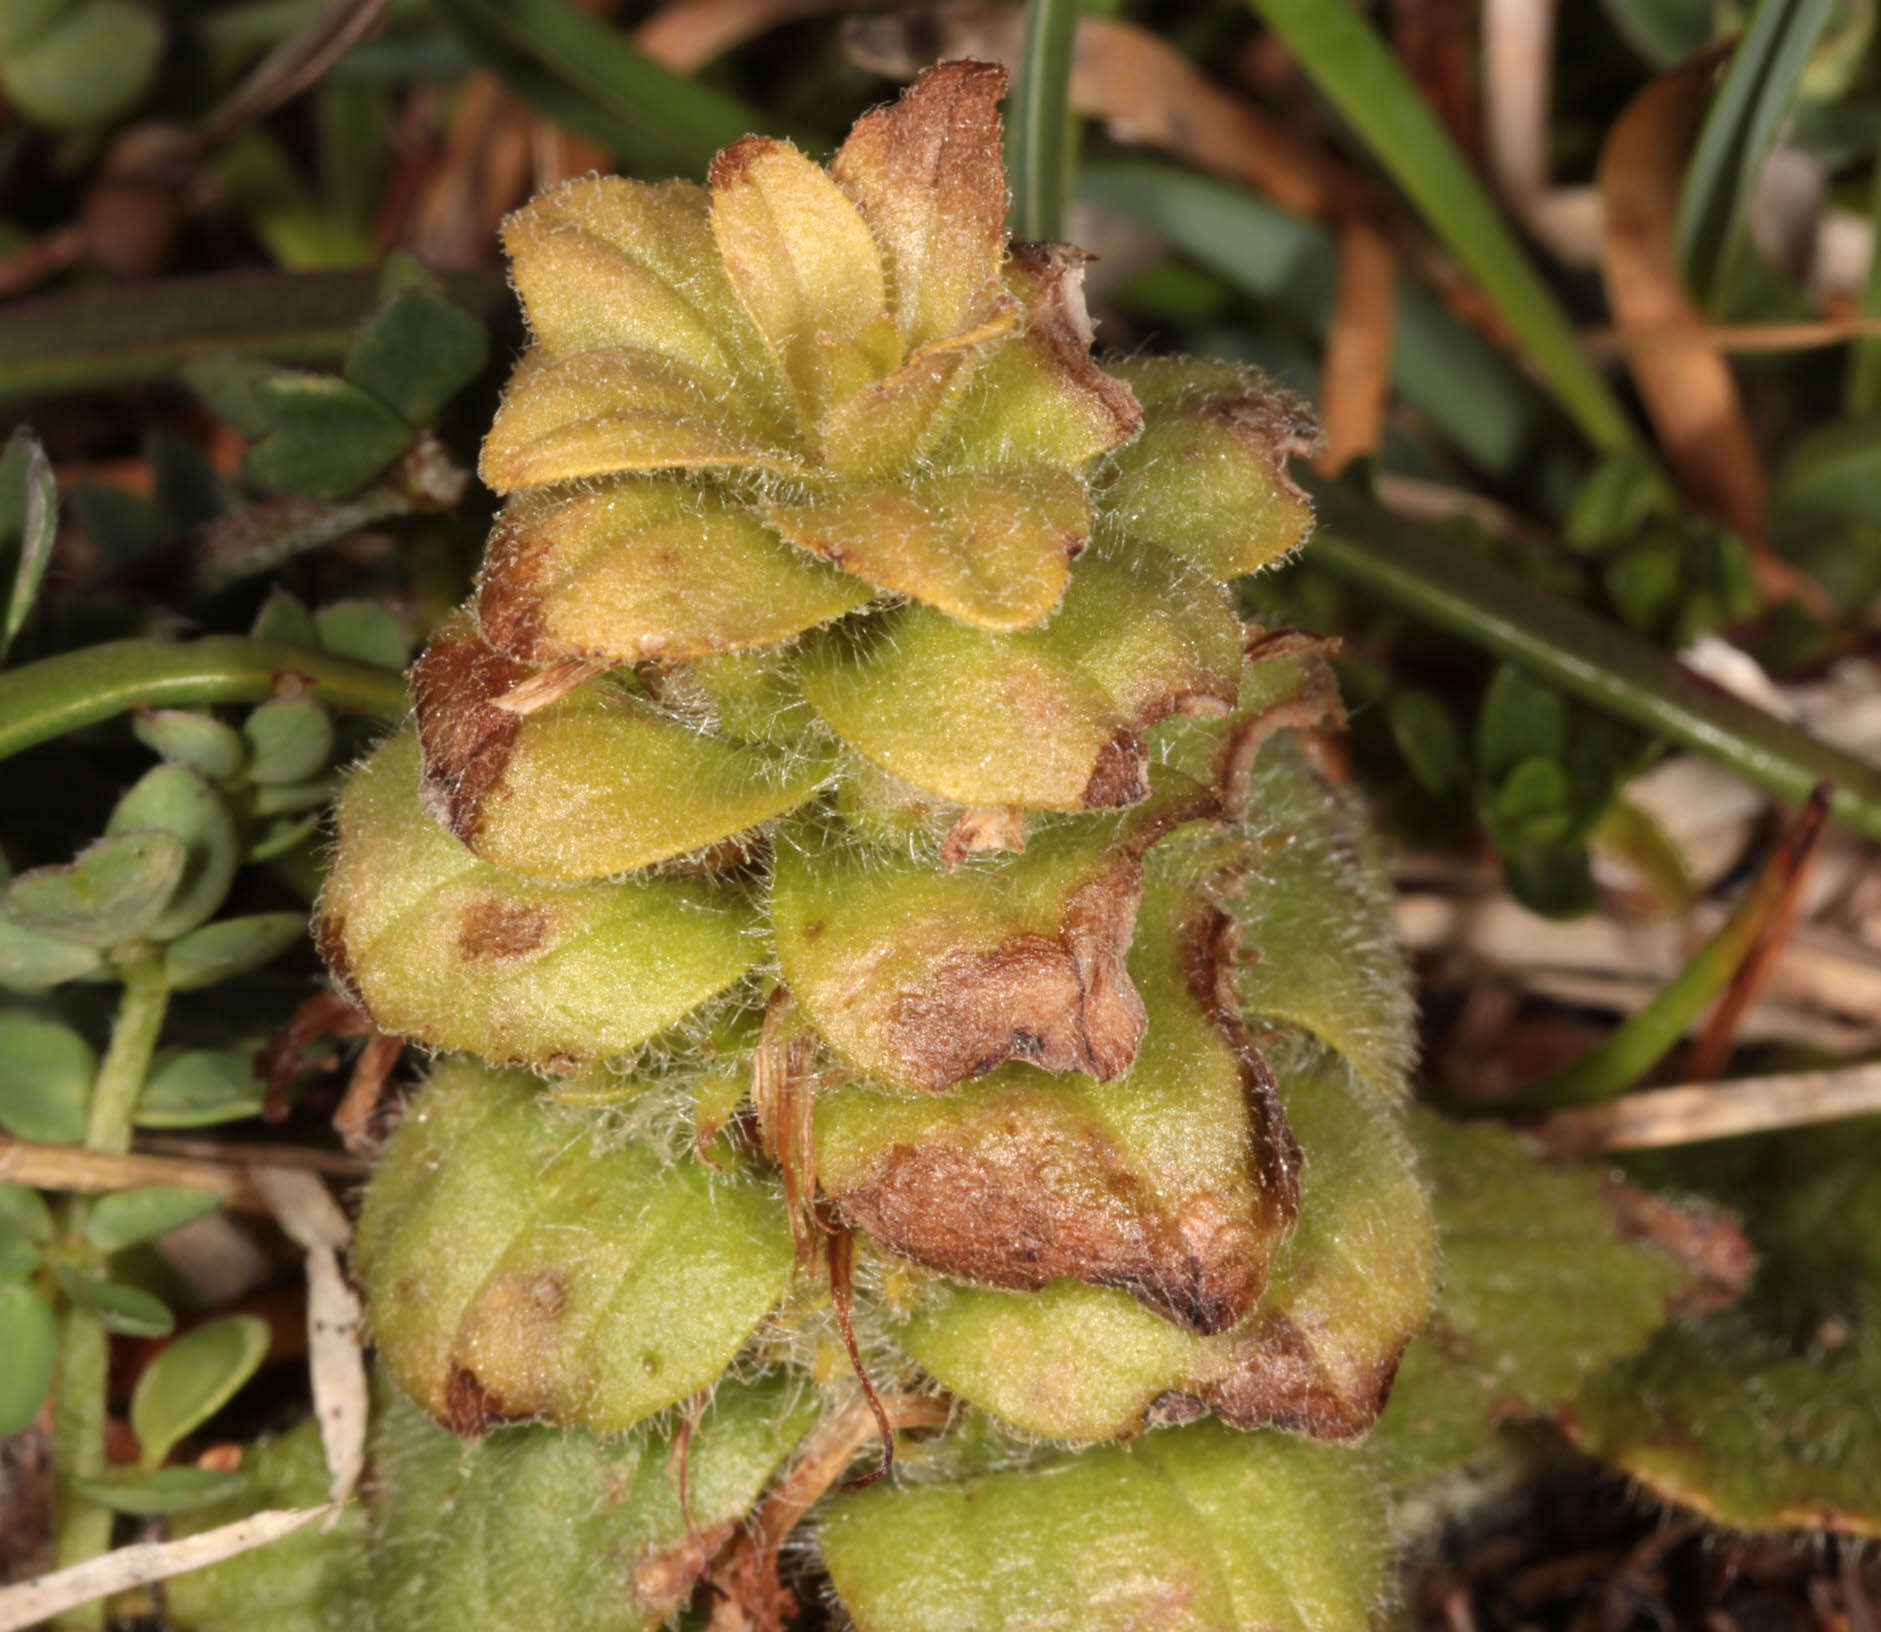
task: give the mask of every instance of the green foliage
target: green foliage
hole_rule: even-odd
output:
[[[710,1384],[786,1288],[792,1259],[788,1229],[775,1198],[749,1180],[714,1179],[698,1164],[667,1165],[644,1143],[611,1143],[548,1105],[533,1078],[458,1062],[438,1070],[377,1166],[360,1225],[356,1256],[382,1358],[403,1387],[437,1418],[471,1434],[511,1417],[582,1423],[599,1433],[616,1433]]]
[[[883,1487],[833,1500],[818,1532],[820,1550],[844,1607],[864,1632],[926,1632],[944,1627],[1072,1623],[1096,1632],[1144,1626],[1263,1632],[1355,1632],[1371,1625],[1384,1580],[1386,1553],[1376,1491],[1363,1456],[1270,1433],[1240,1434],[1213,1424],[1196,1424],[1086,1453],[1075,1460],[899,1491]]]
[[[132,1396],[129,1421],[139,1443],[141,1466],[147,1470],[159,1468],[175,1445],[214,1415],[258,1369],[269,1350],[270,1334],[265,1320],[244,1314],[207,1322],[165,1347],[142,1372]]]
[[[97,1059],[88,1041],[69,1027],[23,1008],[0,1010],[0,1125],[16,1137],[58,1143],[78,1142],[85,1133],[85,1111]]]
[[[1541,1162],[1525,1152],[1517,1136],[1495,1126],[1458,1124],[1418,1110],[1411,1121],[1435,1211],[1443,1267],[1429,1328],[1408,1347],[1390,1403],[1371,1442],[1392,1485],[1405,1486],[1467,1461],[1489,1446],[1498,1422],[1562,1407],[1609,1364],[1643,1348],[1690,1283],[1689,1274],[1664,1255],[1623,1238],[1607,1176],[1591,1168]]]

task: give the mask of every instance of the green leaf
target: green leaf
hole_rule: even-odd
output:
[[[277,586],[271,590],[256,617],[250,633],[255,639],[311,648],[322,646],[313,615],[302,601],[290,592]]]
[[[1487,294],[1516,333],[1534,368],[1592,445],[1603,453],[1643,447],[1621,402],[1581,346],[1573,326],[1512,235],[1502,215],[1404,69],[1349,0],[1252,0],[1253,6],[1365,144],[1375,161],[1395,178],[1439,238]]]
[[[267,1355],[271,1336],[267,1322],[254,1315],[235,1315],[206,1323],[165,1346],[142,1371],[130,1401],[130,1422],[140,1447],[142,1468],[159,1468],[174,1445],[215,1415],[256,1372]]]
[[[227,800],[196,773],[180,765],[162,765],[151,770],[118,802],[106,826],[107,835],[141,835],[153,830],[170,834],[185,847],[186,861],[182,875],[159,916],[143,932],[155,941],[174,940],[207,920],[225,899],[241,860],[240,839]]]
[[[258,388],[275,371],[264,362],[234,352],[216,351],[186,361],[179,370],[183,382],[206,409],[248,437],[261,437],[272,427],[269,412]]]
[[[459,1434],[476,1435],[506,1419],[535,1417],[614,1434],[713,1382],[789,1284],[794,1254],[780,1199],[749,1180],[712,1176],[696,1161],[667,1162],[648,1145],[599,1136],[546,1104],[538,1079],[458,1060],[439,1067],[396,1130],[374,1171],[359,1224],[355,1257],[380,1355],[408,1393]]]
[[[311,1523],[265,1546],[164,1582],[164,1624],[176,1632],[310,1632],[352,1632],[375,1622],[367,1597],[366,1504],[352,1501],[329,1520]],[[261,1510],[309,1508],[326,1503],[330,1479],[318,1425],[311,1417],[287,1433],[244,1448],[240,1468],[243,1490],[213,1505],[171,1517],[167,1528],[173,1540],[223,1526]]]
[[[51,1301],[38,1288],[19,1281],[0,1282],[0,1331],[6,1334],[7,1365],[0,1367],[0,1437],[17,1433],[31,1424],[51,1387],[57,1344],[57,1324]]]
[[[1831,814],[1856,831],[1881,840],[1881,770],[1819,741],[1809,734],[1697,680],[1674,660],[1591,613],[1535,589],[1486,559],[1459,551],[1452,540],[1384,510],[1348,487],[1324,484],[1296,471],[1312,493],[1320,519],[1313,560],[1394,606],[1531,670],[1535,675],[1604,712],[1704,754],[1782,798],[1801,803],[1820,780],[1832,782]]]
[[[1742,1213],[1761,1262],[1751,1292],[1733,1309],[1689,1316],[1660,1333],[1646,1351],[1594,1381],[1568,1413],[1569,1430],[1585,1449],[1614,1462],[1651,1490],[1736,1530],[1823,1529],[1873,1537],[1881,1533],[1881,1200],[1874,1178],[1881,1140],[1871,1120],[1646,1155],[1630,1164],[1651,1181],[1716,1198]]]
[[[0,914],[0,987],[21,994],[37,994],[65,981],[90,973],[101,961],[97,950],[77,942],[31,931]]]
[[[252,781],[262,784],[296,783],[312,777],[326,768],[334,747],[333,721],[326,709],[310,697],[274,698],[256,707],[244,721],[243,732],[252,755],[247,774]]]
[[[1017,239],[1036,242],[1058,241],[1065,236],[1062,221],[1072,193],[1079,131],[1070,106],[1069,85],[1081,8],[1076,0],[1027,0],[1021,55],[1012,91],[1007,134],[1009,175],[1011,188],[1010,230]]]
[[[33,609],[57,533],[57,488],[51,465],[33,432],[21,426],[13,432],[0,459],[0,558],[12,553],[16,558],[13,581],[0,629],[1,662]]]
[[[1390,1106],[1331,1056],[1294,1040],[1276,1053],[1275,1073],[1290,1121],[1305,1153],[1299,1226],[1280,1249],[1261,1300],[1245,1324],[1213,1337],[1186,1333],[1119,1290],[1060,1281],[1032,1293],[956,1285],[929,1288],[898,1337],[905,1350],[945,1387],[1024,1433],[1071,1441],[1126,1437],[1140,1431],[1159,1406],[1210,1407],[1241,1428],[1272,1423],[1320,1437],[1343,1438],[1365,1432],[1384,1402],[1399,1357],[1426,1317],[1436,1264],[1434,1229],[1408,1146]]]
[[[260,1115],[266,1086],[255,1075],[256,1046],[215,1050],[189,1050],[159,1059],[138,1101],[135,1120],[141,1128],[184,1128],[204,1126]]]
[[[145,829],[106,837],[91,845],[69,865],[37,869],[12,879],[0,904],[11,924],[32,934],[57,937],[90,948],[104,949],[151,933],[183,879],[191,859],[187,845],[172,832]]]
[[[1478,772],[1489,784],[1501,783],[1520,762],[1534,758],[1553,760],[1563,757],[1567,743],[1566,707],[1559,693],[1537,680],[1529,671],[1516,664],[1500,664],[1483,697],[1477,721],[1476,754]]]
[[[666,1433],[644,1432],[603,1439],[579,1429],[502,1428],[470,1446],[431,1423],[396,1388],[387,1386],[383,1408],[375,1411],[372,1456],[379,1487],[373,1510],[371,1586],[375,1602],[395,1609],[397,1625],[408,1630],[540,1625],[594,1632],[652,1632],[690,1598],[696,1579],[684,1566],[688,1538]],[[749,1512],[796,1440],[815,1419],[818,1397],[782,1376],[754,1383],[728,1379],[717,1387],[689,1437],[686,1458],[688,1508],[694,1532],[714,1536]]]
[[[404,452],[413,431],[392,409],[345,380],[320,374],[279,371],[258,384],[255,392],[268,418],[269,434],[249,449],[244,466],[248,478],[264,489],[315,499],[338,499],[360,490]]]
[[[88,1103],[97,1060],[89,1043],[71,1028],[26,1009],[0,1009],[0,1125],[16,1137],[49,1143],[76,1144],[84,1139]]]
[[[1532,756],[1515,765],[1494,792],[1486,812],[1490,834],[1500,847],[1517,851],[1557,846],[1565,840],[1573,825],[1573,813],[1569,805],[1571,791],[1565,769],[1555,760]]]
[[[1450,713],[1434,695],[1423,690],[1395,691],[1387,704],[1387,721],[1396,746],[1425,790],[1442,801],[1454,803],[1468,791],[1469,774],[1460,733]]]
[[[397,616],[381,604],[372,601],[353,600],[328,603],[313,613],[314,631],[319,647],[335,655],[387,670],[404,671],[410,651],[405,630]]]
[[[1242,631],[1215,587],[1162,549],[1097,543],[1080,559],[1058,610],[1044,626],[1004,635],[974,629],[931,607],[909,604],[886,612],[859,629],[838,626],[808,638],[800,671],[804,691],[822,718],[863,757],[924,791],[968,805],[1013,804],[1068,811],[1129,805],[1148,793],[1145,728],[1207,697],[1231,708],[1240,676]],[[1033,723],[1045,717],[1055,724],[1043,735]]]
[[[1381,1504],[1362,1456],[1271,1432],[1241,1433],[1210,1422],[1147,1434],[1126,1447],[1104,1447],[1026,1470],[994,1473],[952,1485],[879,1486],[830,1501],[818,1536],[838,1597],[861,1632],[941,1632],[941,1628],[1075,1627],[1084,1632],[1183,1627],[1223,1632],[1363,1632],[1372,1625],[1389,1555]]]
[[[168,945],[164,959],[165,978],[172,990],[183,991],[216,984],[265,965],[303,941],[308,933],[308,918],[297,912],[276,912],[222,920],[193,931]]]
[[[1541,916],[1563,920],[1582,916],[1598,907],[1599,895],[1588,850],[1584,844],[1565,843],[1560,845],[1509,851],[1502,856],[1505,881],[1514,897],[1524,906]]]
[[[102,1252],[110,1254],[141,1241],[153,1239],[217,1209],[222,1199],[212,1191],[175,1187],[147,1187],[114,1192],[96,1200],[87,1213],[84,1236]]]
[[[24,1282],[35,1274],[41,1266],[42,1256],[38,1248],[30,1241],[4,1227],[0,1227],[0,1283]]]
[[[513,92],[572,130],[629,159],[645,174],[681,173],[702,178],[713,154],[748,132],[769,129],[764,115],[705,85],[662,68],[634,47],[625,34],[562,0],[443,0],[441,8],[476,58],[498,73]]]
[[[1661,71],[1670,69],[1710,44],[1719,22],[1713,0],[1602,0],[1602,7],[1623,39],[1652,67]]]
[[[133,0],[76,0],[22,49],[10,50],[0,68],[0,85],[17,110],[30,120],[58,128],[75,130],[107,123],[127,112],[142,98],[155,73],[164,48],[166,30],[158,14]]]
[[[1622,1239],[1606,1176],[1597,1166],[1542,1162],[1530,1155],[1517,1135],[1498,1126],[1450,1123],[1430,1111],[1416,1110],[1411,1118],[1438,1224],[1443,1276],[1430,1326],[1408,1349],[1390,1402],[1371,1437],[1396,1485],[1468,1460],[1490,1443],[1496,1422],[1519,1412],[1542,1413],[1570,1399],[1584,1381],[1607,1365],[1640,1349],[1664,1322],[1672,1299],[1691,1285],[1687,1273],[1656,1252]]]
[[[1563,524],[1563,541],[1578,551],[1596,554],[1636,536],[1654,516],[1666,514],[1668,496],[1662,479],[1635,455],[1624,453],[1603,459],[1587,475],[1575,492]]]
[[[88,1478],[74,1478],[72,1487],[86,1498],[119,1513],[142,1517],[156,1517],[191,1512],[241,1496],[250,1482],[239,1473],[221,1473],[198,1467],[177,1467]]]
[[[210,781],[225,782],[239,773],[246,759],[247,751],[241,732],[209,715],[182,709],[141,710],[133,717],[132,728],[137,738],[165,760],[191,768]]]
[[[17,1234],[32,1242],[43,1243],[52,1239],[56,1228],[50,1209],[37,1191],[27,1186],[0,1181],[0,1229]]]
[[[1677,215],[1677,247],[1680,266],[1691,289],[1709,309],[1718,310],[1729,262],[1736,248],[1750,200],[1768,157],[1793,109],[1802,76],[1819,39],[1839,8],[1836,0],[1760,0],[1710,107],[1684,174]]]
[[[165,1337],[174,1329],[174,1318],[169,1309],[154,1296],[130,1285],[101,1279],[59,1263],[53,1269],[61,1289],[76,1304],[90,1313],[109,1331],[124,1336],[150,1338]]]
[[[453,395],[478,375],[489,354],[489,335],[482,322],[435,288],[408,287],[391,294],[362,328],[348,351],[344,377],[394,410],[410,425],[422,425],[434,419]]]
[[[617,883],[558,886],[531,882],[481,862],[425,814],[419,802],[419,747],[414,735],[386,743],[351,781],[339,804],[337,849],[320,909],[319,945],[387,1031],[423,1037],[429,1047],[470,1049],[492,1060],[566,1063],[618,1054],[653,1035],[729,985],[764,955],[751,903],[733,885],[699,876],[643,874]]]
[[[1881,414],[1871,413],[1863,416],[1835,419],[1816,428],[1793,443],[1773,484],[1772,511],[1794,515],[1832,515],[1881,527]]]
[[[1234,987],[1247,1014],[1304,1028],[1341,1055],[1372,1090],[1394,1096],[1404,1092],[1416,1054],[1415,1014],[1409,1002],[1410,976],[1397,943],[1392,890],[1380,853],[1354,800],[1316,774],[1295,743],[1275,743],[1262,751],[1250,783],[1249,809],[1262,832],[1281,842],[1250,871],[1244,890],[1221,903],[1240,928],[1242,946],[1250,954],[1237,964]]]

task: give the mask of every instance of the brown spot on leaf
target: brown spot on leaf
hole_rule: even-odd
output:
[[[1747,1289],[1757,1269],[1757,1253],[1736,1219],[1718,1208],[1695,1199],[1673,1200],[1615,1179],[1608,1182],[1604,1192],[1623,1236],[1651,1246],[1675,1260],[1692,1278],[1691,1283],[1675,1295],[1668,1309],[1672,1313],[1723,1307],[1735,1302]]]
[[[483,802],[506,770],[523,717],[497,706],[495,701],[529,678],[531,670],[487,647],[465,617],[452,620],[437,634],[411,674],[424,761],[420,792],[425,812],[463,842],[471,842],[479,826]]]
[[[460,1365],[453,1368],[446,1384],[444,1398],[445,1426],[462,1438],[477,1438],[507,1420],[500,1404],[471,1369]]]
[[[1126,808],[1140,803],[1151,794],[1147,732],[1155,725],[1178,715],[1226,715],[1232,706],[1232,697],[1205,692],[1181,691],[1151,699],[1138,710],[1136,716],[1100,749],[1082,796],[1084,807],[1091,810]]]
[[[1271,705],[1233,720],[1217,759],[1217,780],[1226,810],[1238,817],[1245,817],[1252,767],[1263,746],[1283,729],[1306,730],[1320,728],[1342,731],[1347,721],[1338,682],[1328,660],[1340,650],[1341,642],[1321,639],[1293,629],[1264,632],[1247,649],[1250,663],[1283,657],[1304,656],[1307,664],[1300,689]]]
[[[1237,1342],[1237,1362],[1227,1374],[1202,1386],[1201,1398],[1229,1423],[1242,1428],[1269,1426],[1322,1439],[1350,1439],[1368,1431],[1387,1402],[1403,1349],[1346,1379],[1334,1379],[1306,1337],[1285,1314],[1276,1312],[1256,1320],[1253,1329]]]
[[[506,505],[493,530],[478,577],[476,613],[483,638],[493,649],[521,661],[540,661],[582,654],[561,650],[542,651],[541,600],[541,571],[550,536],[537,524],[544,507],[538,495],[527,495]]]
[[[1262,1203],[1266,1236],[1275,1237],[1291,1229],[1299,1214],[1302,1153],[1273,1078],[1243,1018],[1233,983],[1240,927],[1223,912],[1211,906],[1198,913],[1188,926],[1184,946],[1190,990],[1232,1047],[1240,1067],[1251,1132],[1250,1163]]]
[[[864,1183],[833,1198],[841,1215],[883,1244],[928,1267],[985,1284],[1033,1291],[1064,1277],[1119,1288],[1186,1329],[1206,1334],[1224,1331],[1245,1315],[1261,1291],[1260,1259],[1243,1229],[1205,1228],[1197,1239],[1159,1202],[1114,1144],[1095,1132],[1070,1145],[1050,1131],[1036,1134],[1021,1115],[1007,1114],[996,1123],[971,1124],[956,1135],[970,1142],[890,1147]]]
[[[540,950],[547,940],[548,918],[543,908],[504,901],[497,897],[488,897],[471,904],[462,911],[457,944],[466,957],[497,960],[525,957]]]
[[[1077,1070],[1105,1082],[1121,1075],[1132,1065],[1146,1025],[1144,1009],[1124,967],[1141,895],[1141,855],[1125,851],[1066,901],[1058,936],[1017,935],[989,952],[953,952],[941,958],[922,987],[896,995],[882,1020],[896,1054],[920,1086],[938,1090],[984,1074],[1008,1060],[1022,1060],[1050,1071]]]

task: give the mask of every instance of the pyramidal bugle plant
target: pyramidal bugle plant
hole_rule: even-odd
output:
[[[1431,1299],[1435,1235],[1401,1122],[1411,1010],[1367,833],[1303,735],[1343,723],[1323,644],[1242,620],[1231,585],[1301,544],[1312,515],[1284,467],[1315,435],[1301,407],[1239,365],[1157,357],[1095,362],[1077,249],[1007,240],[996,66],[955,61],[860,121],[826,170],[783,141],[748,136],[717,155],[707,187],[590,177],[542,195],[508,222],[505,239],[532,335],[482,450],[482,478],[504,498],[472,601],[438,631],[413,672],[416,728],[383,743],[346,786],[317,933],[334,976],[381,1027],[438,1053],[369,1182],[355,1252],[381,1366],[371,1595],[385,1627],[654,1626],[686,1608],[722,1627],[786,1623],[817,1562],[859,1628],[1361,1628],[1376,1613],[1386,1556],[1375,1490],[1348,1444],[1370,1428]]]

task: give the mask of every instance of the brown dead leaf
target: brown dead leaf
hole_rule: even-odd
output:
[[[1610,308],[1621,332],[1667,333],[1701,328],[1707,320],[1681,279],[1676,246],[1676,218],[1685,159],[1711,95],[1721,56],[1713,50],[1648,84],[1623,111],[1602,148],[1596,177],[1607,217],[1601,269]],[[1819,605],[1822,595],[1771,552],[1766,526],[1767,482],[1733,374],[1717,346],[1697,338],[1686,342],[1664,340],[1628,353],[1628,366],[1682,490],[1693,505],[1738,532],[1752,553],[1759,585],[1768,594],[1796,594]]]
[[[1326,447],[1316,464],[1327,477],[1335,477],[1356,458],[1375,454],[1381,442],[1390,390],[1396,302],[1396,260],[1387,237],[1367,218],[1353,214],[1340,225],[1339,268],[1333,315],[1322,369],[1320,421]]]

